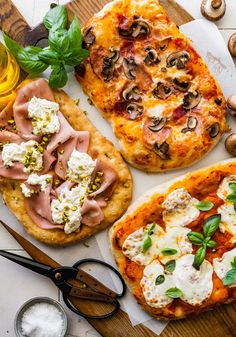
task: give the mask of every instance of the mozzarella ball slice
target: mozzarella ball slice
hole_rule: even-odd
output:
[[[225,200],[229,194],[233,193],[232,189],[229,186],[230,183],[236,183],[236,175],[231,175],[226,177],[225,177],[219,186],[218,190],[217,191],[217,196],[222,199]]]
[[[233,237],[231,240],[232,243],[236,242],[236,211],[235,211],[233,203],[227,202],[226,203],[219,207],[217,211],[221,216],[221,222],[219,226],[222,233],[229,232]]]
[[[226,275],[228,271],[232,269],[232,265],[231,264],[236,256],[236,248],[233,249],[223,254],[224,255],[220,258],[216,258],[213,260],[213,264],[214,270],[218,277],[223,281],[223,280]],[[235,284],[231,285],[232,286],[236,286],[236,282]]]

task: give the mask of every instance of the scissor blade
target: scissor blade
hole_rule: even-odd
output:
[[[7,251],[1,250],[0,251],[0,256],[2,256],[26,268],[45,276],[50,277],[51,273],[52,267],[43,264],[34,260],[24,257],[20,255],[17,255]]]
[[[42,263],[54,268],[57,268],[61,266],[61,265],[51,258],[46,254],[30,242],[24,238],[19,234],[16,232],[1,220],[0,221],[0,222],[3,226],[15,239],[28,254],[35,260]]]

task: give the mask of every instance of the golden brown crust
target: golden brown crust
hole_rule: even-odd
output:
[[[111,124],[119,143],[121,152],[126,160],[132,165],[142,170],[153,172],[170,170],[188,166],[199,160],[211,150],[218,142],[226,128],[225,114],[226,110],[226,104],[221,90],[208,68],[196,51],[192,47],[189,40],[182,34],[173,22],[169,19],[157,0],[117,0],[107,5],[103,10],[88,21],[85,28],[85,33],[87,28],[92,27],[92,31],[96,38],[95,43],[89,48],[90,56],[85,63],[85,76],[76,75],[78,80],[102,114]],[[127,39],[119,35],[117,27],[126,28],[131,26],[134,16],[148,21],[151,32],[146,39]],[[127,111],[127,102],[122,97],[123,90],[131,85],[137,85],[142,99],[137,102],[144,108],[141,116],[135,120],[130,120]],[[104,59],[110,55],[111,48],[119,51],[120,57],[115,66],[115,71],[111,80],[104,80],[102,73]],[[174,67],[168,67],[166,63],[167,57],[172,53],[178,51],[187,51],[191,58],[186,64],[184,69],[178,69]],[[184,96],[188,92],[198,91],[201,95],[201,101],[197,107],[189,111],[182,109]],[[158,82],[168,83],[173,89],[173,93],[166,99],[155,98],[153,92]],[[148,66],[144,63],[145,51],[147,47],[152,47],[160,55],[160,62],[153,66]],[[126,78],[123,68],[123,60],[134,58],[137,64],[134,80]],[[161,116],[169,119],[164,128],[157,132],[150,131],[149,127],[152,123],[153,116]],[[184,92],[173,87],[173,83],[175,76],[181,80],[190,82],[191,86]],[[191,116],[198,119],[198,126],[194,132],[183,133],[182,130],[186,128],[188,119]],[[159,148],[165,142],[169,145],[168,158],[162,158],[154,151],[156,142]],[[220,131],[216,137],[209,137],[209,127],[218,122]],[[161,51],[164,40],[168,47]],[[217,105],[216,100],[221,103]]]
[[[23,225],[29,234],[48,245],[68,245],[84,239],[105,228],[112,224],[115,220],[119,218],[129,205],[132,195],[132,178],[128,168],[121,156],[112,143],[103,136],[100,133],[70,97],[63,90],[58,90],[54,92],[55,100],[60,104],[60,110],[75,130],[86,130],[90,132],[90,138],[89,153],[101,159],[112,167],[116,172],[118,176],[118,182],[115,187],[114,191],[105,208],[103,207],[104,219],[100,225],[93,227],[82,225],[80,232],[65,235],[64,231],[57,229],[41,229],[33,222],[27,213],[24,206],[24,198],[21,192],[20,186],[20,182],[12,181],[6,181],[1,183],[0,189],[3,193],[3,197],[7,205]]]
[[[222,304],[228,304],[236,299],[236,287],[230,288],[224,287],[222,281],[213,273],[213,292],[209,299],[199,306],[191,306],[179,300],[175,300],[172,304],[160,309],[149,306],[144,297],[140,285],[140,281],[143,275],[144,266],[139,265],[129,259],[123,254],[122,249],[123,242],[129,234],[151,222],[157,219],[157,223],[161,225],[161,216],[162,210],[160,205],[164,201],[165,197],[175,189],[183,187],[193,196],[198,196],[201,201],[201,197],[208,196],[208,200],[215,200],[215,204],[220,203],[215,192],[220,182],[226,176],[232,174],[236,174],[236,159],[230,159],[185,175],[160,185],[149,191],[130,206],[125,215],[116,222],[110,230],[109,234],[110,238],[110,246],[116,262],[129,288],[142,308],[153,316],[158,319],[169,319],[173,320],[195,315],[207,310],[211,310]],[[213,252],[208,252],[206,257],[208,261],[212,262],[213,258],[222,257],[223,253],[236,247],[236,243],[230,243],[231,234],[227,233],[217,233],[214,238],[220,247],[220,249]],[[207,213],[203,212],[196,221],[189,225],[194,230],[199,231],[198,226],[200,219],[216,213],[217,205]]]

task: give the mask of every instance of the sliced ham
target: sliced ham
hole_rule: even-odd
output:
[[[47,81],[43,79],[38,79],[23,86],[17,93],[15,102],[13,106],[13,114],[17,129],[17,131],[21,137],[27,140],[32,140],[30,139],[39,140],[42,136],[37,136],[32,133],[33,128],[31,120],[28,117],[28,108],[29,102],[34,96],[38,98],[45,99],[50,101],[54,101],[54,97],[52,91],[49,86]]]
[[[23,180],[28,178],[28,173],[25,173],[23,170],[24,167],[22,163],[18,162],[16,162],[14,166],[9,168],[6,168],[3,163],[2,157],[0,155],[0,177],[3,178],[19,180]]]
[[[104,218],[103,212],[102,211],[98,204],[95,200],[90,200],[86,198],[83,205],[81,209],[82,218],[81,222],[86,225],[90,227],[96,226],[97,225],[101,223]]]
[[[5,143],[7,142],[19,144],[23,142],[24,140],[24,139],[20,137],[20,136],[12,132],[6,130],[2,130],[1,132],[0,130],[0,143]]]
[[[55,168],[55,172],[61,179],[66,180],[67,163],[74,149],[75,149],[81,152],[87,152],[89,144],[89,132],[87,131],[74,131],[71,138],[58,147],[58,159]]]

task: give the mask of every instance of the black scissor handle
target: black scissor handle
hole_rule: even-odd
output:
[[[126,289],[126,285],[121,275],[114,267],[107,263],[103,261],[91,258],[86,258],[88,259],[83,259],[77,262],[73,265],[73,268],[77,268],[77,269],[83,264],[90,263],[94,263],[102,265],[106,267],[115,273],[118,277],[121,283],[122,287],[122,292],[118,294],[116,292],[116,297],[119,298],[123,297],[125,295]]]
[[[83,312],[82,312],[72,304],[68,297],[66,293],[63,293],[63,299],[68,308],[78,315],[83,317],[87,319],[98,319],[96,320],[104,319],[108,318],[116,314],[120,308],[120,304],[117,299],[114,299],[113,303],[111,303],[115,305],[115,308],[110,312],[100,316],[97,316],[86,314]]]

